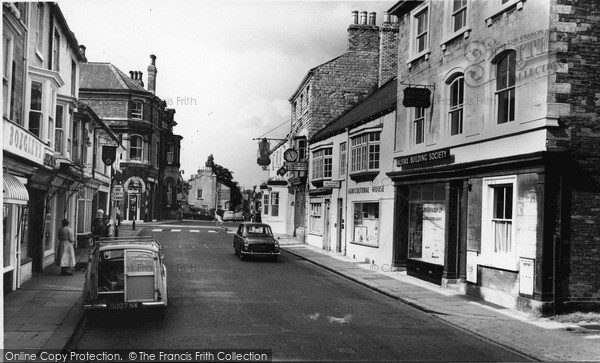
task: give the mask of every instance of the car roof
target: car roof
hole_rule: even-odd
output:
[[[98,244],[98,248],[100,251],[122,249],[128,249],[147,250],[157,252],[160,250],[160,246],[156,241],[152,240],[126,240],[122,241],[111,241],[101,242]]]

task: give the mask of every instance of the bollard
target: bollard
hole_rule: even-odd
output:
[[[132,230],[135,230],[135,218],[132,223]]]
[[[119,237],[119,234],[118,225],[115,225],[114,230],[114,237]]]

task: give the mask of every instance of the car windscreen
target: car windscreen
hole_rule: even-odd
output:
[[[248,236],[272,236],[272,234],[271,230],[269,226],[250,226],[247,228],[247,232]]]

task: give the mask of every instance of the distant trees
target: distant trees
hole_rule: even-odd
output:
[[[230,198],[231,206],[234,206],[242,204],[242,194],[239,188],[238,183],[233,180],[233,172],[226,168],[214,162],[214,158],[212,154],[210,154],[207,159],[205,166],[210,167],[212,171],[216,176],[218,182],[230,188]]]

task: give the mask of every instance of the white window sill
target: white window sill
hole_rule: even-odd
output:
[[[45,61],[45,60],[41,52],[40,52],[37,48],[35,53],[38,58],[43,62]]]
[[[447,44],[462,36],[464,39],[468,39],[470,36],[472,30],[468,27],[465,27],[460,30],[449,35],[442,39],[441,43],[441,47],[442,51],[446,51]]]
[[[422,58],[427,61],[429,58],[430,53],[431,53],[429,48],[428,48],[423,51],[411,57],[407,60],[407,64],[409,68],[412,67],[412,63],[413,63]]]

